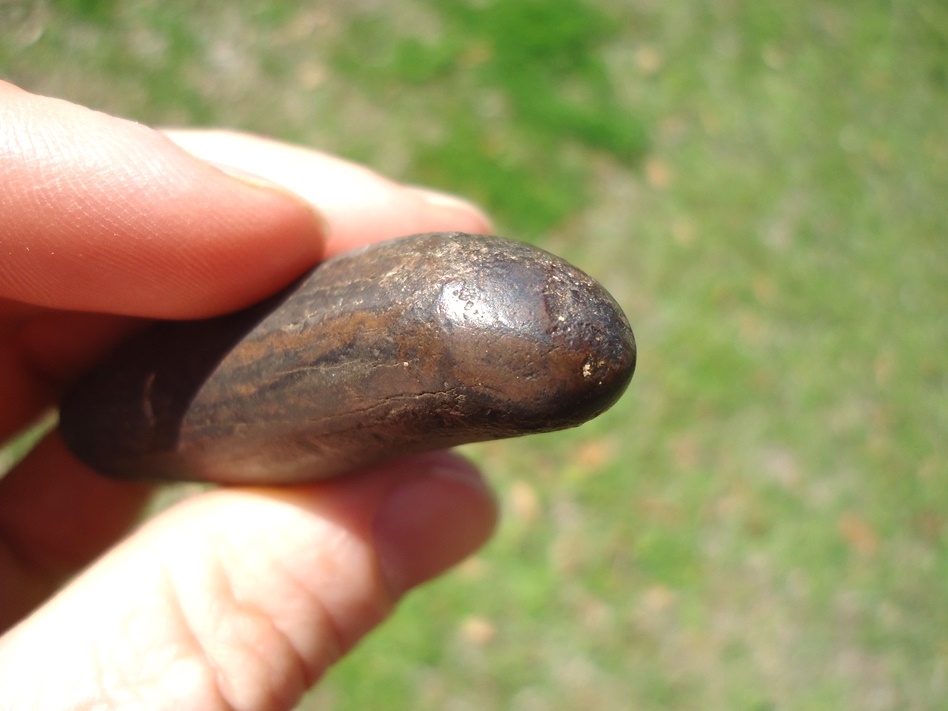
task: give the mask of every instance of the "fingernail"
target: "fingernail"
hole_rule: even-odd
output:
[[[474,467],[460,458],[440,462],[425,474],[408,479],[391,493],[381,506],[374,522],[373,533],[383,575],[392,594],[398,596],[456,564],[478,549],[490,537],[496,522],[496,506],[493,496]]]
[[[493,229],[492,221],[483,210],[473,203],[456,195],[435,190],[425,187],[412,185],[407,188],[430,204],[440,208],[445,208],[457,212],[463,212],[484,224],[487,232]]]
[[[292,199],[306,208],[313,216],[319,227],[324,239],[329,236],[329,225],[327,219],[315,205],[297,193],[280,184],[258,175],[236,167],[212,161],[205,161],[222,172],[242,182],[255,188],[274,191]]]

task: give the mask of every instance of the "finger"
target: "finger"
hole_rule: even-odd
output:
[[[189,155],[159,132],[59,100],[35,96],[0,81],[0,283],[0,298],[48,307],[169,318],[197,317],[232,310],[271,294],[318,260],[323,250],[323,224],[311,205],[287,190],[270,185],[261,179],[238,179]]]
[[[54,433],[44,439],[18,467],[0,481],[0,576],[5,582],[0,588],[0,630],[4,629],[44,600],[65,581],[125,534],[138,518],[152,490],[150,486],[110,480],[95,473],[75,460],[66,450],[58,434]]]
[[[252,172],[277,182],[320,207],[331,227],[327,253],[331,255],[360,245],[417,233],[436,231],[491,232],[490,220],[477,207],[457,197],[436,191],[399,185],[363,167],[317,151],[289,145],[250,135],[224,131],[176,131],[165,131],[175,142],[202,159]]]
[[[44,708],[117,707],[130,700],[149,709],[289,709],[322,673],[389,613],[401,594],[467,556],[484,542],[494,527],[496,506],[475,470],[451,455],[437,454],[400,461],[343,481],[282,490],[221,490],[190,500],[152,521],[0,641],[0,708],[13,708],[24,699]]]
[[[0,335],[0,414],[0,444],[18,432],[58,402],[65,386],[94,363],[110,348],[146,324],[144,320],[94,313],[39,310],[39,314],[11,327],[5,339]]]

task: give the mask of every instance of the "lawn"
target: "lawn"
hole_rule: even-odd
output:
[[[14,2],[0,3],[0,75],[25,87],[158,125],[228,125],[338,152],[403,180],[431,184],[479,199],[496,216],[499,233],[531,241],[570,259],[603,282],[623,305],[637,334],[640,365],[628,393],[611,412],[575,431],[466,448],[489,472],[503,499],[505,519],[492,546],[442,581],[410,596],[390,625],[368,639],[299,708],[560,711],[579,709],[833,710],[944,709],[948,689],[948,8],[943,2],[656,0],[434,0],[189,3],[178,0]]]

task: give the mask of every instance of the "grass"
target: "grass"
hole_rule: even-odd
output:
[[[518,709],[941,709],[948,694],[948,412],[947,408],[948,218],[948,13],[940,2],[613,2],[599,1],[331,3],[231,3],[194,9],[179,1],[75,2],[2,6],[0,74],[31,88],[153,123],[222,124],[266,133],[355,157],[401,179],[434,184],[480,198],[498,217],[499,231],[536,242],[573,260],[606,284],[628,311],[640,344],[640,368],[626,397],[609,413],[577,431],[468,448],[490,473],[503,498],[505,522],[491,547],[451,576],[408,599],[394,621],[340,665],[302,708]]]

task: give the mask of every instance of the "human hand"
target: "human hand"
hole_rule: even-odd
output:
[[[475,468],[448,452],[417,456],[329,482],[286,488],[236,488],[211,490],[180,503],[129,534],[153,488],[103,479],[71,457],[54,431],[0,485],[0,631],[0,708],[289,709],[332,663],[389,614],[401,595],[467,556],[488,538],[496,516],[494,501]],[[371,241],[434,230],[490,231],[486,220],[476,209],[449,197],[392,183],[360,167],[322,154],[248,136],[217,132],[172,132],[168,135],[53,99],[36,97],[0,81],[0,443],[55,403],[66,384],[146,319],[204,317],[240,308],[275,291],[323,257]]]

